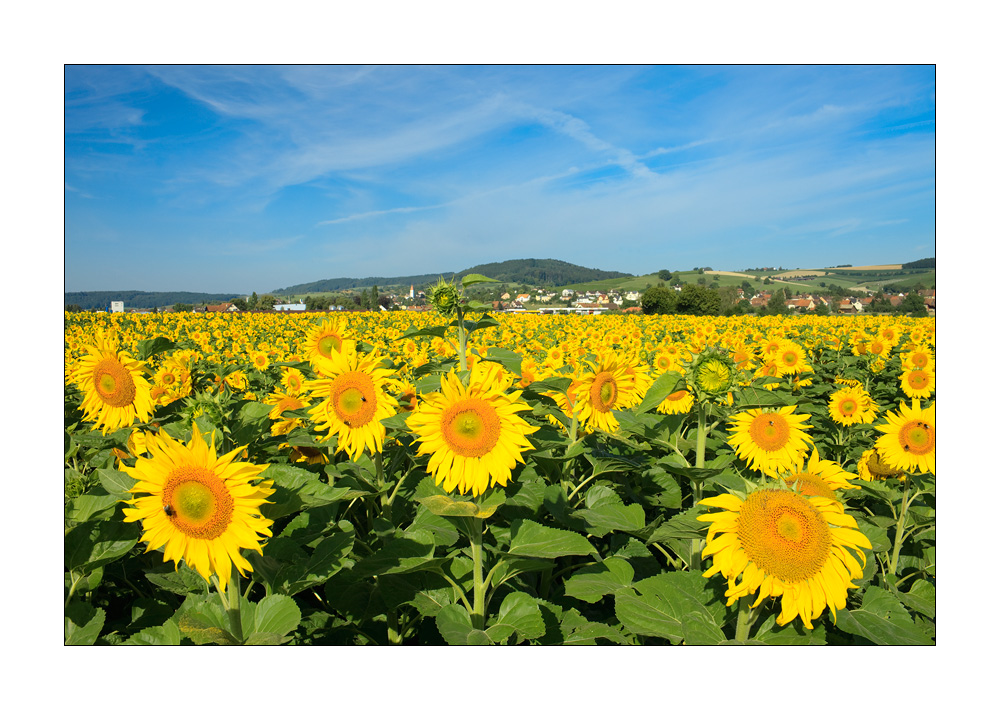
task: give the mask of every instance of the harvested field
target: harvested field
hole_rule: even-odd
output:
[[[874,265],[830,268],[826,270],[835,271],[840,270],[845,271],[885,270],[902,269],[902,264],[891,264],[887,265]]]

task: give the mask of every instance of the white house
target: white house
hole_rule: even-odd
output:
[[[286,304],[274,304],[274,310],[279,311],[305,311],[306,307],[304,303],[299,303],[295,304],[290,303]]]

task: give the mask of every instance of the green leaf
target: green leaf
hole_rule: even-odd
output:
[[[466,333],[471,333],[484,328],[499,326],[499,322],[489,315],[484,315],[474,322],[466,321],[465,324]]]
[[[343,568],[353,547],[355,537],[353,527],[348,521],[341,521],[341,527],[348,528],[323,539],[308,555],[300,553],[291,565],[284,565],[277,571],[271,582],[272,591],[291,596],[307,589],[324,583]],[[264,560],[268,557],[269,544],[265,549]]]
[[[607,486],[594,486],[587,492],[587,508],[573,512],[571,516],[585,520],[589,532],[595,535],[602,536],[612,531],[633,531],[641,529],[645,524],[645,515],[641,505],[637,504],[624,505],[620,498]]]
[[[317,473],[286,464],[270,464],[264,472],[265,477],[274,480],[276,491],[271,497],[274,503],[262,508],[262,514],[271,519],[276,519],[305,508],[327,505],[345,498],[357,497],[361,494],[347,487],[333,487],[319,480]]]
[[[650,387],[642,401],[635,409],[636,413],[644,413],[659,406],[667,396],[677,390],[682,382],[683,377],[681,373],[674,371],[668,371],[659,376]]]
[[[133,635],[123,645],[155,646],[166,645],[179,645],[181,641],[181,633],[177,623],[169,618],[165,623],[159,626],[144,629]]]
[[[893,592],[908,608],[921,614],[931,619],[935,619],[936,609],[936,589],[928,580],[918,579],[912,585],[909,592],[905,593],[893,588]]]
[[[363,577],[411,572],[441,565],[445,560],[433,558],[435,545],[433,534],[426,530],[416,530],[400,533],[388,539],[383,548],[357,562],[353,569],[353,574]]]
[[[754,636],[755,640],[767,645],[826,645],[826,631],[824,626],[817,624],[812,631],[799,624],[792,622],[779,627],[776,623],[777,613],[762,620]]]
[[[634,569],[628,561],[618,557],[610,557],[602,562],[587,566],[565,581],[565,594],[580,599],[589,603],[595,603],[608,594],[612,594],[631,585],[634,577]]]
[[[196,644],[237,645],[241,642],[229,632],[229,621],[218,597],[213,594],[206,597],[189,597],[178,610],[177,619],[179,630]]]
[[[837,614],[836,627],[848,633],[863,637],[879,645],[933,645],[934,641],[916,624],[901,604],[890,592],[875,586],[871,586],[866,589],[861,608],[846,612],[842,611]]]
[[[136,359],[140,361],[145,361],[158,354],[176,347],[175,343],[168,338],[160,336],[152,339],[141,340],[138,345]]]
[[[470,615],[467,609],[459,604],[452,603],[442,609],[435,617],[435,622],[442,637],[449,645],[489,645],[490,639],[484,633],[473,628]]]
[[[461,284],[463,288],[470,286],[477,283],[499,282],[497,280],[480,274],[468,274],[462,278]]]
[[[522,355],[513,351],[497,347],[489,347],[487,350],[487,356],[481,359],[487,361],[496,362],[501,364],[508,370],[520,377],[522,373],[521,372]]]
[[[84,574],[123,556],[133,548],[138,541],[138,526],[117,521],[82,522],[67,533],[64,542],[64,555],[66,567],[78,574]]]
[[[73,602],[66,608],[65,617],[65,645],[94,645],[104,625],[106,615],[104,609],[96,609],[84,602]]]
[[[122,500],[116,495],[105,495],[83,494],[70,500],[66,507],[65,517],[67,521],[76,522],[85,522],[89,520],[106,520],[111,517],[111,513],[105,514]]]
[[[98,470],[98,476],[102,486],[108,494],[116,496],[120,500],[127,500],[132,497],[130,490],[138,481],[122,471],[110,468],[103,468]]]
[[[298,627],[301,621],[301,613],[295,601],[289,596],[276,594],[265,597],[256,606],[252,627],[253,631],[248,642],[253,638],[253,634],[271,635],[282,640]]]
[[[515,591],[506,596],[500,606],[500,613],[491,626],[486,629],[486,634],[495,643],[499,643],[507,638],[513,633],[517,632],[526,639],[535,639],[541,637],[545,632],[545,626],[539,606],[539,601],[522,591]]]
[[[681,580],[682,573],[672,572],[641,580],[628,588],[615,592],[615,607],[617,617],[628,630],[640,635],[661,637],[676,643],[683,641],[690,645],[720,644],[726,640],[720,626],[706,607]]]
[[[886,530],[870,523],[862,517],[858,515],[857,520],[859,531],[864,534],[872,544],[872,553],[887,552],[891,546]]]
[[[550,559],[563,556],[596,554],[596,548],[582,535],[575,532],[550,528],[530,520],[517,519],[511,525],[511,543],[507,554],[527,557],[546,558]]]

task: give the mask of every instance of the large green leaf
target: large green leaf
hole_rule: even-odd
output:
[[[912,585],[909,592],[901,592],[893,587],[892,591],[908,608],[932,619],[936,616],[936,589],[928,580],[918,579]]]
[[[166,337],[159,336],[154,338],[140,341],[136,351],[136,359],[140,361],[144,361],[149,359],[155,355],[166,351],[176,347],[175,343]]]
[[[479,274],[468,274],[462,278],[461,284],[463,288],[470,286],[477,283],[498,283],[497,279],[496,279]]]
[[[505,349],[497,347],[489,347],[487,350],[487,356],[482,360],[496,362],[501,364],[508,370],[521,377],[521,369],[522,355],[518,353]]]
[[[709,609],[681,582],[678,572],[660,574],[640,581],[615,593],[615,608],[617,617],[627,629],[636,634],[666,638],[674,643],[684,642],[690,645],[722,644],[726,639]]]
[[[899,601],[889,592],[878,587],[871,586],[866,589],[861,608],[846,612],[842,611],[837,614],[836,625],[838,629],[867,639],[878,645],[931,645],[935,642],[916,624]]]
[[[125,645],[155,646],[164,645],[179,645],[181,641],[181,633],[177,623],[170,619],[159,626],[144,629],[133,635],[125,642]]]
[[[291,597],[279,594],[267,596],[256,604],[252,626],[246,642],[249,645],[273,645],[282,643],[287,640],[287,636],[298,627],[301,621],[301,613],[296,603]],[[244,621],[244,627],[248,622]]]
[[[135,546],[139,536],[138,525],[115,521],[92,521],[79,524],[66,534],[64,544],[65,566],[77,574],[84,574],[123,556]]]
[[[491,639],[483,632],[473,628],[470,615],[467,609],[463,605],[453,603],[440,610],[435,617],[437,627],[443,639],[450,645],[490,645]]]
[[[270,464],[264,473],[267,478],[274,480],[276,490],[270,499],[273,503],[262,508],[261,512],[268,518],[277,519],[294,512],[307,508],[326,505],[347,498],[359,497],[362,493],[347,487],[334,487],[320,481],[316,473],[287,464]]]
[[[596,554],[596,548],[581,534],[571,531],[550,528],[530,520],[519,520],[513,522],[511,526],[511,543],[507,554],[527,557],[546,558],[554,558],[563,556]]]
[[[382,548],[357,562],[352,572],[359,577],[368,577],[386,574],[405,573],[442,565],[444,559],[434,559],[435,542],[433,534],[426,530],[414,530],[397,534],[389,539]]]
[[[64,621],[65,645],[93,645],[99,636],[105,621],[105,611],[101,609],[96,609],[83,602],[72,602],[66,609]]]
[[[641,505],[635,504],[625,505],[618,496],[607,486],[594,486],[588,492],[586,498],[587,507],[573,512],[572,515],[585,521],[589,533],[599,536],[603,536],[613,531],[634,531],[643,528],[645,524],[645,515]]]
[[[485,632],[494,643],[499,643],[516,632],[526,639],[535,639],[541,637],[545,632],[545,626],[539,606],[539,601],[524,592],[516,591],[506,595],[500,607],[500,612]]]
[[[612,594],[631,585],[634,577],[634,569],[628,561],[618,557],[611,557],[601,562],[585,567],[566,580],[565,587],[565,594],[594,604],[607,594]]]
[[[635,409],[637,413],[644,413],[659,406],[668,395],[679,389],[683,382],[683,377],[681,373],[674,371],[668,371],[659,376],[651,385],[642,401]]]

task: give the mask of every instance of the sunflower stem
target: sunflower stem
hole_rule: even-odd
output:
[[[383,459],[381,451],[376,451],[372,454],[372,458],[376,474],[376,484],[379,490],[380,500],[382,513],[391,521],[391,504],[389,500],[388,493],[385,489],[385,483]]]
[[[696,458],[695,467],[702,470],[705,466],[705,452],[707,436],[705,403],[697,401],[698,428],[696,442]],[[699,555],[703,542],[700,538],[691,539],[691,569],[700,570],[701,566],[701,559]],[[700,503],[702,496],[702,481],[692,480],[692,508]]]
[[[896,523],[896,532],[892,556],[889,567],[889,574],[894,575],[897,569],[899,556],[902,545],[905,528],[905,520],[909,505],[913,499],[908,499],[909,487],[911,478],[908,474],[905,479],[899,516]]]
[[[471,519],[471,553],[473,565],[473,609],[471,615],[472,626],[476,629],[485,630],[485,597],[486,587],[483,576],[483,552],[482,541],[483,519],[476,517]]]
[[[752,624],[756,615],[750,608],[750,597],[748,595],[740,598],[735,640],[740,643],[745,643],[749,640],[749,636]]]
[[[464,316],[463,309],[459,306],[456,310],[456,315],[458,330],[459,371],[463,372],[468,370],[468,366],[466,358],[466,349],[467,335],[464,322]]]
[[[224,592],[217,576],[215,578],[215,585],[229,620],[231,634],[240,644],[244,642],[241,614],[240,578],[238,574],[232,576]]]

